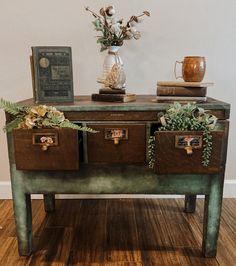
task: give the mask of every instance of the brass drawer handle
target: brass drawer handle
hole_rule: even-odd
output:
[[[108,140],[113,140],[115,145],[118,145],[121,139],[122,140],[128,140],[128,129],[126,128],[105,128],[105,139]]]
[[[202,148],[202,136],[198,135],[178,135],[176,136],[175,137],[175,147],[178,148],[185,149],[187,154],[190,155],[193,153],[193,149],[198,149]]]
[[[47,151],[50,146],[57,146],[58,144],[58,134],[56,133],[33,133],[32,136],[32,143],[33,145],[37,145],[41,146],[41,150],[43,151]]]

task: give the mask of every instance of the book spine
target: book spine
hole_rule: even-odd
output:
[[[124,100],[124,99],[123,95],[113,94],[114,95],[108,94],[92,94],[92,100],[95,101],[102,101],[117,102],[123,102]]]
[[[32,80],[33,96],[35,103],[36,101],[36,94],[35,79],[35,75],[34,64],[33,57],[31,54],[30,59],[31,74]]]
[[[38,80],[38,74],[37,57],[37,51],[36,47],[31,47],[32,53],[31,57],[32,67],[32,72],[33,88],[33,95],[35,103],[37,103],[39,102],[38,87],[39,87]]]
[[[181,96],[156,96],[156,99],[159,100],[175,101],[206,101],[207,99],[207,97],[200,97],[202,96],[197,97]]]
[[[173,87],[161,86],[157,86],[157,96],[187,96],[196,97],[204,97],[206,96],[207,88],[205,87],[201,87],[193,88],[195,87],[190,88],[182,87]]]
[[[136,95],[134,94],[92,94],[92,100],[95,101],[99,101],[116,102],[128,102],[135,101],[136,99]]]

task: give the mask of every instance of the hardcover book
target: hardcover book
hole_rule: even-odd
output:
[[[123,103],[127,102],[131,102],[136,100],[136,94],[92,94],[92,100],[95,101],[113,102],[123,102]]]
[[[175,87],[161,86],[157,86],[157,95],[160,96],[188,96],[197,97],[201,96],[202,97],[206,96],[207,88],[205,87],[196,87],[198,88],[192,87]]]
[[[200,97],[178,96],[156,96],[156,100],[159,101],[173,101],[190,102],[205,102],[207,101],[207,97],[203,97],[199,96]]]
[[[36,103],[45,103],[51,102],[55,103],[60,102],[73,102],[74,98],[73,87],[72,57],[71,47],[57,46],[38,46],[36,47],[32,47],[31,65],[32,75],[33,90],[34,98]]]
[[[190,87],[194,88],[201,87],[208,87],[214,85],[214,83],[210,82],[192,82],[176,81],[157,81],[157,86],[164,86],[173,87],[171,86],[179,87],[177,86],[184,87]]]

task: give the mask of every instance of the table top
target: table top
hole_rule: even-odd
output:
[[[132,102],[123,103],[115,102],[104,102],[92,101],[90,96],[75,96],[73,103],[48,103],[48,105],[55,105],[59,110],[64,111],[156,111],[165,110],[172,103],[168,102],[161,102],[157,101],[155,95],[137,95],[136,101]],[[206,102],[197,103],[198,106],[206,109],[213,110],[217,109],[218,110],[225,110],[229,118],[230,104],[208,97]],[[32,105],[36,105],[33,98],[25,100],[21,101],[20,100],[19,104],[30,106]]]

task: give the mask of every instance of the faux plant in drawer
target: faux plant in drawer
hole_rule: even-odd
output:
[[[199,107],[194,104],[189,103],[185,105],[176,102],[167,109],[165,113],[159,113],[158,118],[160,125],[159,129],[155,132],[155,136],[151,136],[149,140],[149,166],[155,169],[156,172],[161,174],[176,173],[215,173],[220,171],[221,144],[224,133],[224,131],[216,130],[216,126],[217,118],[204,109]]]
[[[78,135],[77,130],[85,131],[93,133],[97,131],[87,127],[83,127],[73,123],[66,119],[63,113],[57,110],[55,107],[43,105],[35,106],[31,107],[18,105],[2,99],[0,101],[0,108],[2,108],[15,118],[5,126],[4,129],[7,133],[13,131],[13,135],[15,155],[16,168],[22,170],[76,170],[79,166],[79,154]]]

